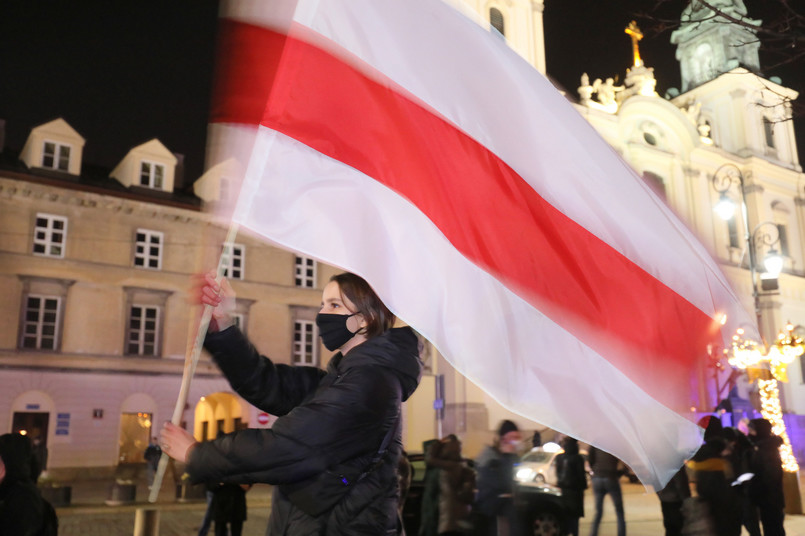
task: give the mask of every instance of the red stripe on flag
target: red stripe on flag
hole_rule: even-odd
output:
[[[262,48],[281,42],[282,60],[261,123],[358,170],[398,192],[419,208],[463,255],[486,270],[631,377],[641,377],[644,390],[679,411],[681,401],[666,397],[672,384],[689,381],[696,362],[717,331],[712,319],[657,279],[545,201],[541,196],[502,160],[440,116],[408,97],[391,82],[377,83],[385,77],[364,64],[361,69],[372,74],[372,78],[329,53],[296,38],[276,35],[256,37],[253,26],[241,24],[245,31],[237,37],[250,54],[238,57],[244,61],[229,66],[236,72],[276,66],[277,51]],[[239,86],[235,102],[223,91],[215,120],[237,115],[243,89]],[[263,88],[254,88],[254,99],[258,99]],[[622,344],[630,351],[612,350]]]

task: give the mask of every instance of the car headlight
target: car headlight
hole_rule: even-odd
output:
[[[515,474],[515,479],[520,482],[529,482],[533,480],[536,474],[534,470],[526,467],[522,467],[517,470]]]

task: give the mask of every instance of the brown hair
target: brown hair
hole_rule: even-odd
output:
[[[367,282],[362,278],[354,274],[346,272],[332,276],[330,280],[336,282],[342,295],[351,301],[356,307],[358,312],[362,314],[367,323],[364,334],[369,338],[382,334],[392,328],[396,320],[395,315],[386,307]]]

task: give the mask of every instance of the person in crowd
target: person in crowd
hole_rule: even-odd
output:
[[[398,510],[401,515],[410,487],[413,475],[413,469],[409,459],[408,453],[403,449],[401,452],[398,464],[398,471],[397,469],[399,496]]]
[[[539,430],[535,430],[532,436],[531,441],[531,446],[532,450],[538,448],[542,446],[542,440],[541,433]]]
[[[683,510],[684,501],[691,496],[689,481],[687,474],[687,470],[684,465],[661,490],[657,491],[657,495],[660,501],[665,536],[681,536],[684,523]]]
[[[17,433],[0,435],[0,534],[19,536],[56,536],[58,528],[58,521],[53,507],[43,499],[36,485],[35,475],[38,471],[34,457],[31,442],[28,437]]]
[[[453,433],[440,441],[441,446],[438,450],[438,456],[430,458],[430,464],[439,469],[438,521],[437,526],[437,534],[441,536],[453,536],[463,534],[471,527],[469,519],[473,500],[476,480],[474,471],[467,466],[461,455],[461,442]]]
[[[603,504],[605,496],[609,495],[614,505],[617,519],[617,536],[625,536],[626,530],[622,493],[619,479],[623,473],[620,460],[609,453],[592,446],[588,454],[588,459],[592,475],[592,485],[595,501],[595,514],[591,528],[590,536],[597,536],[603,513]]]
[[[738,490],[731,485],[737,476],[727,456],[727,443],[723,435],[723,426],[716,416],[706,416],[698,423],[705,429],[703,445],[687,464],[690,471],[690,479],[694,482],[697,496],[706,506],[706,510],[698,511],[697,516],[708,516],[716,536],[739,536],[741,529],[741,519],[740,498]],[[705,520],[691,520],[685,522],[698,522],[703,525]]]
[[[42,438],[41,432],[37,430],[33,436],[32,442],[33,456],[35,465],[34,472],[34,480],[37,481],[41,473],[46,473],[48,461],[48,450],[44,441]]]
[[[418,532],[418,536],[437,536],[438,532],[439,516],[439,505],[440,481],[441,469],[433,462],[439,458],[442,446],[442,442],[437,439],[434,439],[423,442],[423,447],[425,466],[425,473],[423,477],[423,488],[420,513],[420,522]]]
[[[584,516],[584,492],[587,487],[587,477],[584,458],[580,454],[577,439],[565,435],[561,441],[563,452],[556,456],[556,465],[557,483],[562,493],[561,499],[568,521],[567,535],[579,536],[579,519]]]
[[[158,438],[153,436],[151,442],[146,448],[144,454],[144,458],[146,462],[147,476],[148,488],[151,489],[162,453],[162,451],[158,443]]]
[[[366,281],[350,272],[333,276],[323,291],[322,306],[316,320],[324,347],[336,352],[325,369],[277,364],[260,354],[232,322],[234,294],[228,284],[217,282],[213,273],[199,278],[195,293],[201,303],[215,308],[204,345],[237,393],[260,410],[279,416],[271,429],[242,429],[216,440],[199,443],[188,432],[167,422],[159,437],[164,453],[185,463],[191,482],[266,483],[275,485],[267,534],[288,536],[318,534],[339,535],[374,534],[395,534],[399,530],[397,465],[401,450],[400,431],[401,404],[416,390],[422,372],[417,335],[408,327],[394,328],[395,318]]]
[[[750,480],[738,480],[743,475],[751,474],[750,464],[753,447],[747,436],[738,427],[728,427],[723,429],[722,436],[727,444],[725,456],[729,461],[733,470],[733,481],[732,486],[736,489],[740,506],[742,524],[750,536],[761,536],[761,533],[757,510],[750,497]]]
[[[207,536],[213,520],[213,506],[214,492],[208,485],[205,492],[206,496],[206,506],[205,513],[202,519],[202,522],[199,528],[198,536]]]
[[[753,442],[754,450],[750,459],[750,472],[754,473],[754,477],[750,481],[750,496],[758,510],[764,536],[779,536],[786,535],[783,524],[784,518],[784,500],[782,460],[778,449],[783,443],[782,438],[773,434],[771,422],[766,419],[759,418],[750,420],[749,427],[749,439]]]
[[[505,526],[510,535],[516,535],[519,528],[516,517],[516,512],[513,501],[514,487],[514,466],[518,460],[518,449],[522,436],[516,424],[508,419],[500,423],[492,445],[486,447],[476,461],[477,477],[477,490],[474,521],[476,533],[491,536],[497,535],[499,525]]]
[[[215,536],[241,536],[244,522],[247,518],[246,492],[252,486],[234,484],[220,483],[207,486],[214,496],[211,505]]]

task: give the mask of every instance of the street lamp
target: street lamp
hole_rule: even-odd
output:
[[[762,327],[761,318],[760,299],[761,291],[777,290],[777,280],[782,270],[784,261],[782,257],[774,247],[780,240],[780,233],[777,225],[769,221],[761,222],[750,231],[748,217],[744,176],[738,167],[733,164],[728,163],[719,167],[715,172],[712,178],[713,188],[720,194],[718,203],[714,207],[715,212],[725,221],[733,219],[735,212],[735,204],[727,194],[732,185],[737,183],[740,189],[742,218],[745,232],[745,239],[752,285],[752,293],[758,328]],[[761,246],[768,248],[763,260],[763,267],[765,271],[760,274],[761,282],[761,289],[757,283],[757,257]]]

